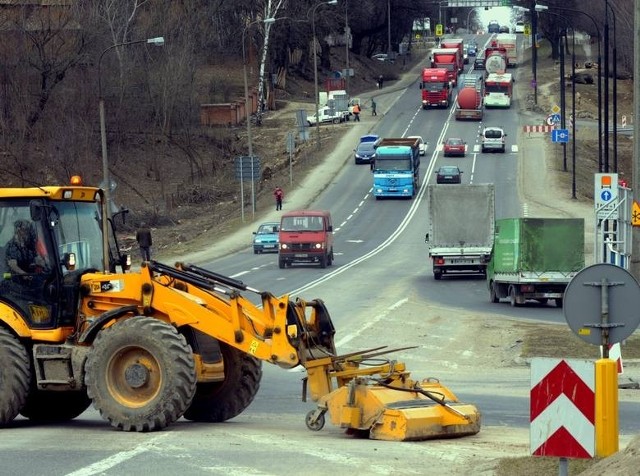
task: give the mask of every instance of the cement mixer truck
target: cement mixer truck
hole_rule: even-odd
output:
[[[462,88],[458,94],[456,102],[455,120],[475,120],[480,121],[483,117],[483,108],[484,82],[482,76],[468,75],[463,79]]]
[[[494,73],[501,74],[506,72],[508,61],[507,52],[506,48],[499,46],[496,42],[492,42],[492,45],[486,48],[485,53],[485,67],[486,75]]]

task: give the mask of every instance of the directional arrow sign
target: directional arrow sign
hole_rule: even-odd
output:
[[[567,143],[569,140],[569,133],[568,129],[556,129],[552,131],[552,141],[554,142]]]

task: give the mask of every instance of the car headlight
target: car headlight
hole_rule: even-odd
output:
[[[316,249],[323,249],[323,243],[315,243],[313,247]]]
[[[284,243],[282,243],[281,245],[280,243],[280,248],[283,249],[287,249],[289,248],[288,244]]]
[[[262,242],[260,238],[256,238],[255,240],[254,238],[254,243],[257,243],[258,244]]]

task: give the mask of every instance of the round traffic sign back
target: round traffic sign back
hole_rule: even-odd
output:
[[[636,329],[640,323],[640,286],[633,276],[625,269],[611,264],[595,264],[582,269],[569,283],[564,294],[564,303],[563,310],[566,321],[573,332],[584,341],[596,345],[602,345],[602,334],[600,324],[609,324],[615,326],[609,328],[609,336],[608,343],[612,344],[620,342],[631,335]],[[602,296],[606,286],[607,306],[603,307]],[[607,322],[603,322],[604,309],[608,309]]]

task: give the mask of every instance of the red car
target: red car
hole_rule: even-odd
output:
[[[443,151],[445,157],[452,156],[460,156],[464,157],[466,153],[466,142],[459,138],[448,138],[443,144]]]

